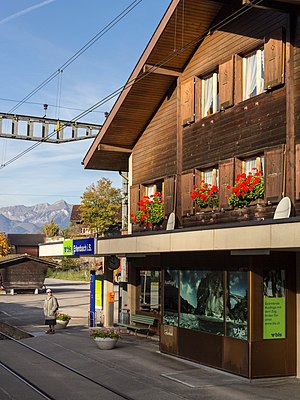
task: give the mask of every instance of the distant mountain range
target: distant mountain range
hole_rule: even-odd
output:
[[[52,204],[44,203],[31,206],[18,205],[16,206],[0,207],[0,232],[15,234],[21,234],[40,233],[44,224],[49,223],[53,219],[55,223],[59,225],[60,229],[67,228],[69,225],[72,206],[63,200],[61,200]]]

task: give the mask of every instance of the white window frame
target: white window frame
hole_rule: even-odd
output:
[[[202,94],[201,92],[202,100],[202,108],[201,113],[202,117],[205,117],[217,112],[219,109],[218,83],[219,77],[219,76],[218,72],[214,72],[214,73],[207,77],[203,79],[202,80]],[[213,110],[212,108],[212,112],[210,112],[210,107],[211,106],[207,107],[207,93],[206,95],[208,81],[209,82],[211,82],[212,86],[211,91],[209,94],[212,98],[210,105],[212,104]]]
[[[242,172],[248,174],[249,172],[253,173],[253,168],[256,168],[258,172],[259,171],[262,171],[262,175],[264,175],[264,156],[262,155],[258,157],[249,158],[242,161]]]
[[[262,48],[244,57],[243,58],[243,100],[246,100],[250,98],[258,95],[264,92],[264,49]],[[250,57],[252,57],[255,56],[255,61],[254,70],[253,70],[255,85],[251,93],[247,93],[247,87],[249,84],[247,86],[247,79],[249,79],[250,72],[252,72],[250,69],[249,62]],[[253,95],[250,95],[255,91],[257,92]]]
[[[208,169],[201,171],[201,180],[208,184],[218,186],[219,184],[219,170],[216,168],[211,168],[209,169]]]

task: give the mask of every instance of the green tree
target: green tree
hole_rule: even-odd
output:
[[[8,254],[9,246],[5,233],[1,232],[0,233],[0,257],[4,257],[5,256]]]
[[[108,230],[110,226],[116,224],[118,221],[118,217],[121,207],[122,195],[120,189],[112,187],[112,183],[108,178],[103,178],[95,184],[90,185],[83,194],[81,198],[80,211],[83,223],[87,225],[89,229],[100,235],[104,234]]]
[[[59,225],[55,224],[53,219],[51,219],[49,223],[50,224],[44,224],[43,228],[43,232],[46,236],[47,237],[54,237],[59,235],[59,229],[60,231]]]

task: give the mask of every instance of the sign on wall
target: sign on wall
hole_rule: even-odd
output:
[[[77,239],[79,240],[68,239],[64,240],[63,245],[63,255],[66,256],[74,256],[87,255],[91,255],[95,254],[95,239],[93,238],[89,238],[85,239]]]
[[[285,289],[285,270],[270,270],[272,269],[264,271],[264,293],[263,316],[263,339],[282,339],[286,337],[286,312]]]

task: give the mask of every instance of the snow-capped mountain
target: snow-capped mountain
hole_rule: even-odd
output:
[[[44,224],[49,223],[53,219],[55,223],[59,225],[60,229],[63,229],[69,226],[70,217],[72,206],[63,200],[61,200],[52,204],[44,203],[31,206],[18,205],[16,206],[0,207],[0,231],[6,233],[39,233],[41,230]]]

